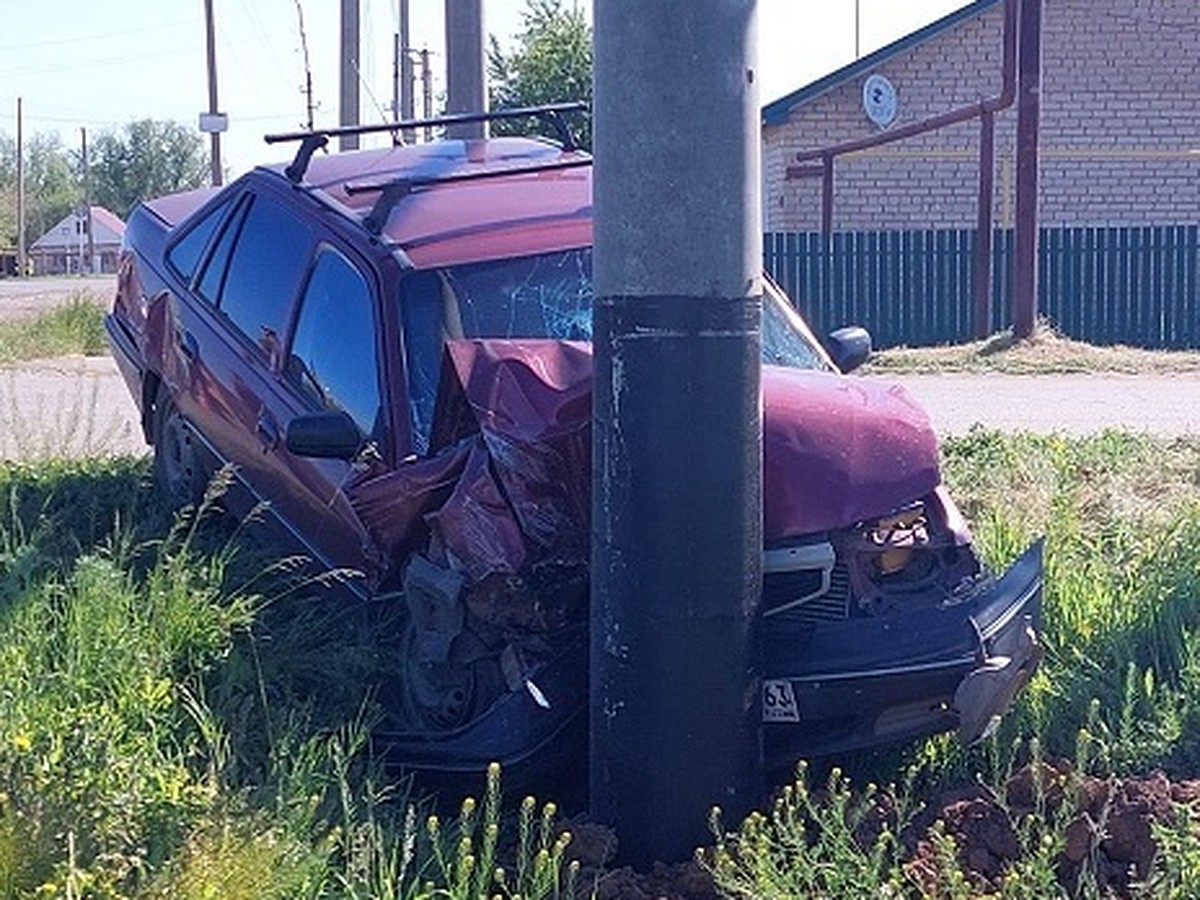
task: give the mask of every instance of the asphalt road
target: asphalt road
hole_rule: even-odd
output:
[[[1200,433],[1200,375],[1081,375],[1023,376],[972,374],[906,376],[897,380],[926,408],[939,435],[961,434],[976,423],[1008,430],[1056,431],[1077,435],[1115,427],[1171,436]],[[137,412],[111,359],[71,357],[0,369],[0,460],[91,453],[146,453],[137,422]]]
[[[1200,374],[1159,375],[1077,374],[1022,376],[991,374],[911,375],[896,379],[926,408],[939,435],[961,434],[977,423],[1005,430],[1029,430],[1042,433],[1059,432],[1078,435],[1114,428],[1172,436],[1188,434],[1200,435]]]
[[[0,278],[0,320],[16,318],[37,314],[48,310],[59,304],[76,292],[86,292],[108,304],[115,291],[116,279],[114,275],[41,277],[25,279]]]
[[[977,423],[1002,429],[1085,434],[1113,427],[1170,436],[1200,433],[1200,374],[1160,375],[1084,375],[1020,376],[989,374],[913,375],[882,380],[899,381],[927,411],[939,435],[961,434]],[[73,357],[32,362],[0,369],[0,459],[105,453],[147,453],[137,420],[137,411],[111,359]],[[78,290],[85,290],[107,305],[114,287],[114,276],[0,279],[0,320],[43,312]]]

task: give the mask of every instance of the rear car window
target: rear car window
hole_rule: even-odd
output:
[[[269,197],[258,196],[254,200],[234,246],[218,307],[238,329],[273,358],[278,354],[296,294],[310,257],[313,242],[308,227],[292,213]]]
[[[168,260],[171,266],[184,281],[191,283],[204,250],[213,234],[226,212],[229,205],[227,199],[209,211],[174,244],[168,253]]]

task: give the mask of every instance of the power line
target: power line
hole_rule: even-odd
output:
[[[139,27],[123,28],[119,31],[95,33],[73,37],[56,37],[43,40],[11,44],[0,44],[0,52],[9,52],[60,46],[71,43],[106,42],[112,38],[124,38],[131,34],[174,29],[186,26],[194,26],[198,19],[194,17],[188,19]]]

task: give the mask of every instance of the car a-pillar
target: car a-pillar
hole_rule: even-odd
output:
[[[758,683],[752,657],[752,632],[761,585],[761,435],[760,374],[761,250],[754,0],[614,0],[595,9],[595,275],[592,553],[590,802],[593,818],[616,827],[622,861],[637,865],[688,858],[707,838],[708,811],[716,804],[735,822],[760,798]]]

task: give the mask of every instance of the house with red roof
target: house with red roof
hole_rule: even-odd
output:
[[[115,273],[126,223],[103,206],[77,208],[48,230],[30,246],[29,255],[35,274]]]

